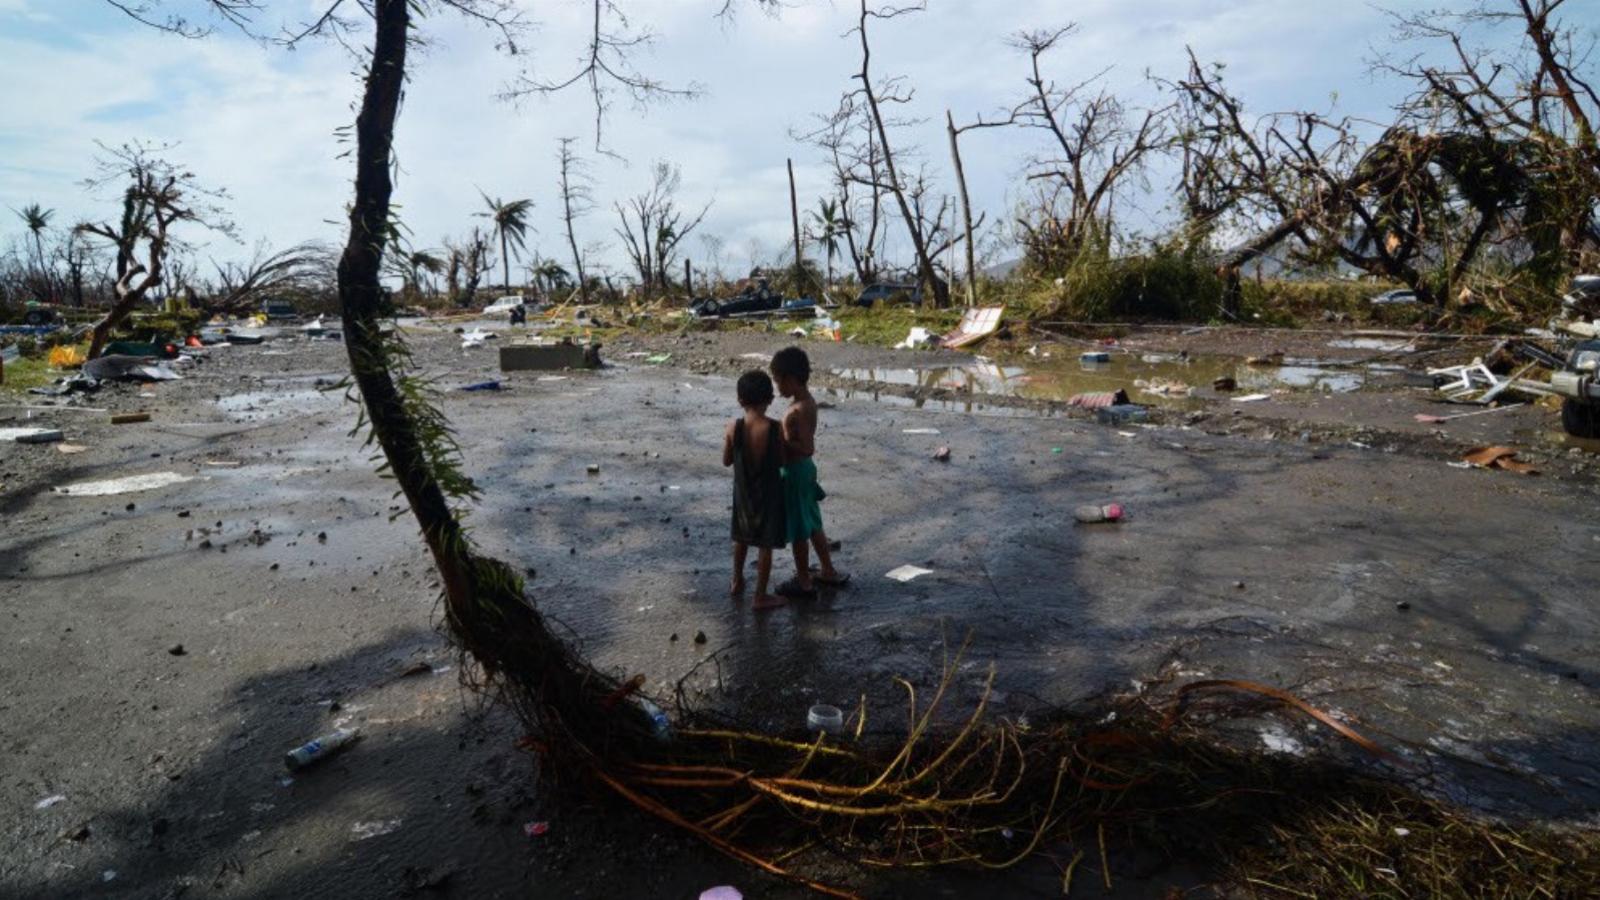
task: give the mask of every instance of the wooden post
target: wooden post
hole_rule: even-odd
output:
[[[796,287],[798,291],[799,280],[803,272],[803,262],[801,236],[798,216],[797,193],[792,158],[787,160],[789,181],[791,197],[791,208],[795,257]]]
[[[686,291],[691,301],[694,299],[694,291],[692,277],[692,264],[690,259],[686,257],[684,261],[685,269],[685,285]]]
[[[975,251],[973,237],[973,223],[968,190],[958,144],[958,131],[955,127],[951,113],[947,109],[947,122],[951,153],[958,186],[964,226],[967,293],[967,306],[977,305],[977,287],[975,267]]]

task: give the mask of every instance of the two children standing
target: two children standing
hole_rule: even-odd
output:
[[[722,461],[734,474],[732,532],[734,547],[734,574],[731,593],[735,598],[744,595],[744,574],[750,546],[758,549],[755,609],[780,606],[790,599],[814,599],[819,586],[844,586],[850,578],[834,569],[819,503],[826,496],[818,481],[814,457],[818,410],[808,387],[810,364],[806,353],[796,346],[775,353],[770,365],[771,377],[757,369],[744,374],[737,383],[737,398],[745,414],[726,428]],[[790,545],[795,559],[796,574],[768,594],[773,549]],[[781,423],[766,415],[774,397],[774,385],[779,395],[792,400]],[[811,550],[816,552],[819,568],[814,574],[810,566]]]

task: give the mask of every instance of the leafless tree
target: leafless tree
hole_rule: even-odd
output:
[[[883,239],[883,199],[885,195],[882,156],[871,120],[852,93],[845,94],[835,112],[820,117],[814,131],[795,133],[796,139],[813,143],[827,154],[837,195],[845,247],[859,283],[864,287],[878,280],[879,257]]]
[[[558,159],[560,174],[560,192],[565,233],[574,264],[579,296],[586,301],[588,297],[588,282],[583,259],[575,233],[575,221],[593,210],[594,205],[591,182],[585,161],[572,150],[576,138],[566,137],[559,139]]]
[[[495,264],[492,235],[475,226],[464,238],[458,241],[445,240],[448,298],[453,305],[464,308],[474,305],[476,294],[484,273],[492,270]]]
[[[864,106],[882,153],[884,181],[876,186],[894,197],[915,252],[919,281],[932,292],[935,306],[944,307],[949,305],[948,282],[941,276],[935,262],[937,254],[930,249],[929,235],[922,230],[923,217],[912,209],[907,182],[903,180],[890,137],[884,107],[903,105],[911,102],[912,94],[898,78],[874,84],[871,65],[872,57],[868,27],[870,22],[889,20],[926,9],[925,2],[903,7],[872,7],[867,0],[861,0],[856,27],[851,32],[858,37],[861,49],[861,68],[855,77],[860,83],[855,93]],[[853,102],[847,97],[846,104]]]
[[[107,313],[93,329],[88,355],[91,359],[100,355],[112,332],[162,281],[170,252],[182,246],[173,229],[183,227],[209,229],[231,236],[234,228],[213,203],[223,194],[199,186],[193,174],[160,157],[162,149],[131,143],[116,149],[108,148],[99,163],[99,174],[89,182],[91,187],[102,188],[114,184],[122,184],[122,212],[117,222],[83,222],[75,227],[79,233],[104,242],[115,251],[114,301]]]
[[[654,165],[651,187],[624,203],[613,204],[621,224],[616,233],[623,239],[623,248],[638,274],[641,288],[646,294],[670,288],[671,274],[676,265],[679,244],[697,228],[709,210],[709,202],[695,214],[679,208],[677,196],[681,183],[681,169],[670,163],[661,160]]]
[[[1118,193],[1165,145],[1168,108],[1135,110],[1103,85],[1104,70],[1070,86],[1063,86],[1044,73],[1042,59],[1076,31],[1075,24],[1054,29],[1026,32],[1013,36],[1012,45],[1028,55],[1027,94],[1007,118],[1019,126],[1044,132],[1051,149],[1029,161],[1028,180],[1047,184],[1037,196],[1050,199],[1022,226],[1033,242],[1048,240],[1056,252],[1070,258],[1088,241],[1109,242],[1112,206]]]

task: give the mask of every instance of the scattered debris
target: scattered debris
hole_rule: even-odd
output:
[[[1528,405],[1523,403],[1518,403],[1481,410],[1444,416],[1425,414],[1416,414],[1413,419],[1419,423],[1430,424],[1441,424],[1460,419],[1518,408]]]
[[[1463,456],[1462,461],[1472,466],[1480,468],[1496,468],[1526,475],[1538,475],[1538,469],[1530,464],[1516,459],[1518,450],[1503,446],[1492,446],[1473,450]]]
[[[812,731],[821,731],[831,734],[836,734],[843,730],[843,712],[837,707],[825,704],[817,704],[809,708],[807,716],[807,728]]]
[[[531,838],[544,835],[550,831],[550,824],[546,821],[539,821],[535,822],[528,822],[523,825],[523,831],[526,837]]]
[[[1213,380],[1212,385],[1213,390],[1220,392],[1230,392],[1237,389],[1237,380],[1231,376],[1222,376]]]
[[[358,739],[360,735],[358,728],[346,727],[312,740],[286,753],[284,760],[286,767],[291,771],[297,771],[315,764],[338,752]]]
[[[505,372],[522,371],[548,371],[570,369],[594,369],[600,367],[599,344],[576,344],[568,341],[553,344],[512,344],[499,347],[500,369]]]
[[[1103,351],[1083,352],[1079,357],[1080,363],[1095,365],[1106,364],[1110,364],[1110,353]]]
[[[172,472],[158,472],[98,481],[81,482],[52,488],[53,492],[75,496],[110,496],[156,489],[192,481],[192,477]]]
[[[34,808],[37,810],[42,810],[50,808],[66,800],[65,794],[57,794],[45,798],[35,803]]]
[[[367,822],[357,822],[352,825],[352,835],[354,841],[361,841],[393,833],[399,829],[402,823],[401,819],[392,819]]]
[[[1141,405],[1126,403],[1112,405],[1095,410],[1098,423],[1110,425],[1144,421],[1148,419],[1148,408]]]
[[[660,353],[645,358],[645,362],[652,365],[664,365],[671,361],[672,357],[672,353]]]
[[[904,583],[908,583],[917,578],[928,575],[933,574],[932,570],[926,569],[911,565],[903,565],[886,573],[886,577]]]
[[[1095,392],[1078,394],[1071,397],[1067,401],[1069,406],[1094,410],[1102,409],[1114,406],[1130,404],[1130,399],[1125,390],[1118,390],[1114,392]]]
[[[920,327],[912,327],[906,339],[896,345],[894,349],[923,349],[935,346],[938,342],[936,336],[926,328]]]
[[[1141,379],[1135,381],[1135,386],[1148,393],[1160,396],[1177,397],[1190,396],[1193,392],[1193,388],[1188,384],[1174,380],[1161,378]]]
[[[1121,521],[1124,515],[1124,508],[1119,504],[1114,503],[1103,505],[1090,505],[1080,506],[1075,509],[1074,514],[1076,521],[1083,524],[1112,523]]]
[[[587,475],[596,475],[600,474],[601,468],[599,464],[591,463],[586,466]]]
[[[116,425],[133,424],[146,422],[150,421],[151,415],[147,412],[137,412],[133,413],[113,414],[110,418],[110,424]]]
[[[167,652],[173,656],[184,656],[187,652],[184,646],[180,643],[169,648]]]
[[[68,443],[60,443],[55,447],[59,452],[66,455],[74,455],[86,452],[89,448],[83,445]]]
[[[1244,395],[1232,398],[1234,402],[1242,403],[1257,402],[1267,400],[1271,398],[1271,394],[1260,393]]]
[[[934,452],[933,457],[934,461],[947,462],[951,459],[951,449],[947,446],[941,446]]]
[[[902,433],[909,435],[940,435],[939,429],[923,427],[924,428],[911,428],[903,429]]]
[[[98,381],[123,381],[144,382],[177,380],[182,377],[164,365],[155,363],[143,357],[109,354],[85,362],[82,366],[82,372],[88,378]]]
[[[58,429],[32,427],[34,428],[6,428],[0,429],[0,443],[9,442],[24,444],[38,444],[53,443],[61,441],[65,435]]]
[[[460,390],[468,392],[496,392],[502,389],[501,381],[496,380],[490,380],[467,385],[460,388]]]
[[[957,349],[977,343],[998,331],[1005,307],[985,307],[966,310],[957,328],[943,338],[942,343],[946,349]]]

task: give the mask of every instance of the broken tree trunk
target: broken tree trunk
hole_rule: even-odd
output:
[[[792,159],[787,159],[787,165],[791,199],[791,208],[794,248],[794,261],[796,290],[804,272],[801,236],[798,213],[796,184]]]
[[[977,305],[977,288],[974,240],[973,235],[974,230],[969,195],[959,148],[959,133],[954,123],[952,114],[947,109],[947,124],[954,171],[957,181],[962,214],[965,239],[965,251],[967,302],[968,307]]]

